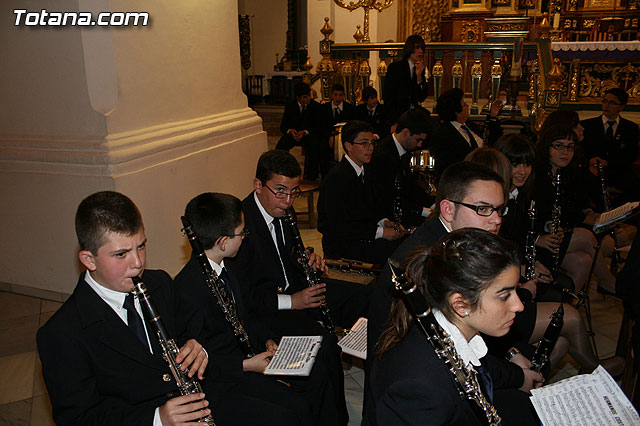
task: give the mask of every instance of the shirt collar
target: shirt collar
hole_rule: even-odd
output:
[[[224,260],[222,260],[221,264],[217,264],[216,262],[209,258],[207,258],[212,268],[219,277],[224,266]]]
[[[466,124],[464,124],[454,120],[454,121],[449,122],[459,131],[460,131],[462,126]]]
[[[444,221],[441,215],[439,215],[438,218],[439,219],[441,223],[444,227],[446,229],[447,233],[451,233],[452,231],[449,227]]]
[[[519,191],[517,187],[515,187],[509,194],[509,200],[513,199],[517,199],[517,197],[519,193]]]
[[[338,108],[341,110],[343,110],[343,108],[344,102],[339,103],[341,104],[335,105],[332,101],[331,106],[332,104],[332,108],[334,111],[337,107]]]
[[[101,285],[95,281],[88,270],[87,270],[85,274],[85,280],[90,287],[113,309],[117,312],[122,311],[125,299],[128,293],[119,292],[114,290],[109,289]],[[133,288],[133,282],[132,285]]]
[[[356,164],[349,156],[348,154],[345,154],[345,157],[354,169],[358,177],[363,173],[364,173],[364,167],[361,167]]]
[[[392,133],[392,137],[395,143],[396,148],[400,157],[406,153],[407,151],[399,142],[394,133]]]
[[[271,224],[275,218],[268,213],[266,211],[260,202],[254,190],[254,199],[258,208],[264,219],[267,225]]]
[[[615,121],[616,124],[614,125],[618,125],[620,120],[620,115],[617,116],[615,120],[609,120],[603,113],[601,116],[603,124],[606,127],[608,127],[608,121]]]
[[[474,366],[481,366],[480,358],[484,357],[488,351],[487,347],[481,336],[477,334],[468,342],[459,329],[446,318],[442,312],[436,309],[432,309],[435,318],[438,323],[450,337],[458,354],[462,359],[466,367],[470,364]]]

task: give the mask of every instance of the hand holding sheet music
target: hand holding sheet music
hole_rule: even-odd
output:
[[[322,341],[322,336],[283,336],[274,355],[264,372],[265,375],[280,375],[309,376]]]
[[[338,343],[343,352],[357,357],[366,360],[367,354],[367,319],[361,316],[353,326],[346,336],[343,337]]]

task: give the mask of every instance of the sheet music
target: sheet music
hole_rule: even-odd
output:
[[[597,233],[602,229],[615,222],[625,218],[631,214],[640,204],[640,202],[629,202],[621,206],[612,210],[602,213],[597,220],[593,227],[593,231]]]
[[[532,394],[530,398],[543,425],[551,426],[621,426],[640,425],[640,418],[631,403],[614,380],[600,365],[593,373],[575,376],[538,389],[532,389]]]
[[[338,343],[344,352],[362,359],[366,360],[367,354],[367,328],[368,320],[361,316],[353,326],[347,335],[342,338]]]
[[[265,375],[282,375],[309,376],[322,341],[322,336],[283,336],[274,355],[264,372]]]

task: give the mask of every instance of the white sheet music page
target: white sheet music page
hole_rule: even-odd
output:
[[[363,317],[360,317],[348,333],[338,343],[343,352],[357,357],[366,360],[367,354],[367,319]]]
[[[282,375],[309,376],[322,341],[322,336],[283,336],[274,355],[264,372],[265,375]]]
[[[575,376],[561,381],[557,383],[532,390],[531,400],[543,426],[623,426],[640,425],[640,418],[636,410],[615,381],[600,365],[593,373]]]
[[[611,224],[624,219],[633,213],[633,212],[640,204],[640,202],[629,202],[615,209],[602,213],[596,221],[593,227],[593,231],[597,233],[601,231],[604,228]]]

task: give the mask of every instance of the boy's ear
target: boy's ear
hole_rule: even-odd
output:
[[[92,272],[96,270],[96,266],[95,257],[89,250],[83,250],[78,253],[79,261],[90,271]]]
[[[259,179],[255,178],[254,178],[253,182],[253,186],[254,190],[256,193],[260,193],[262,188],[262,183]]]
[[[218,246],[220,250],[224,252],[226,247],[226,242],[228,241],[229,237],[225,236],[223,236],[219,238],[214,245],[215,247],[216,245]]]

